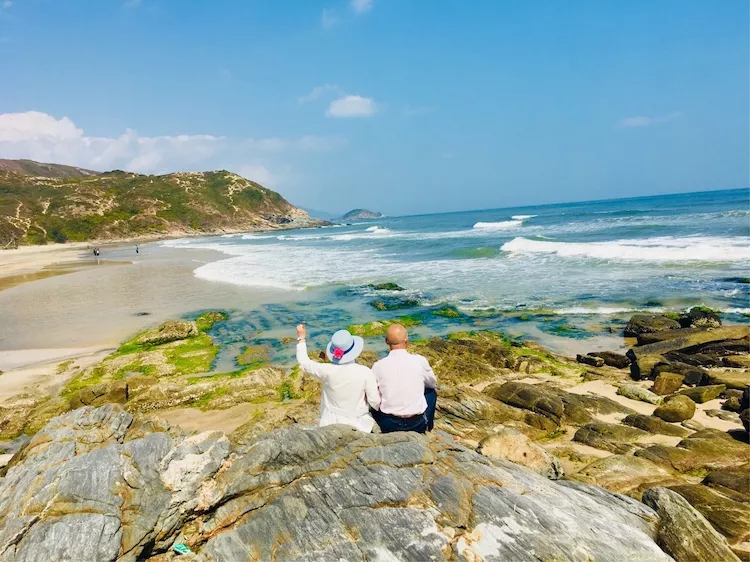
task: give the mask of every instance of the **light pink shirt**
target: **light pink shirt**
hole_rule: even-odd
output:
[[[435,388],[437,383],[435,375],[426,358],[420,355],[410,354],[405,349],[391,350],[389,355],[375,363],[372,369],[376,379],[381,396],[380,412],[401,416],[409,416],[421,414],[426,410],[427,404],[424,395],[425,388]]]

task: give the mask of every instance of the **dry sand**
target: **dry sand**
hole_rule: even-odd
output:
[[[4,371],[0,377],[0,404],[16,396],[26,394],[51,394],[57,391],[70,378],[87,367],[97,363],[113,350],[97,347],[75,349],[52,349],[26,350],[19,352],[0,352],[0,370]],[[71,362],[70,367],[63,372],[58,372],[58,367],[62,362]],[[8,368],[8,364],[17,366]]]

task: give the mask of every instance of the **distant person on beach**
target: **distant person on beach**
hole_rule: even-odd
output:
[[[311,360],[308,355],[306,343],[306,326],[300,323],[297,327],[297,339],[296,358],[303,371],[319,379],[323,384],[320,406],[320,414],[319,427],[334,424],[346,424],[364,432],[371,432],[375,422],[370,413],[370,408],[377,410],[380,405],[380,396],[374,374],[368,367],[355,363],[355,359],[359,356],[365,346],[361,337],[352,336],[346,329],[335,332],[326,348],[326,356],[331,363],[318,363]]]
[[[136,254],[140,253],[139,252],[139,248],[137,244],[135,247]]]
[[[437,397],[436,388],[437,382],[436,377],[427,359],[420,355],[411,354],[407,351],[408,343],[408,334],[406,328],[399,324],[393,324],[387,329],[386,342],[390,350],[388,356],[375,363],[372,370],[376,378],[381,396],[380,410],[372,413],[382,432],[411,431],[423,433],[433,430]]]

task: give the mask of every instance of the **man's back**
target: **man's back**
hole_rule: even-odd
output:
[[[427,405],[424,395],[425,388],[436,388],[436,378],[428,362],[423,356],[409,353],[404,349],[395,349],[390,352],[388,356],[375,363],[372,370],[375,375],[381,395],[380,411],[384,413],[403,417],[421,414],[426,411]]]

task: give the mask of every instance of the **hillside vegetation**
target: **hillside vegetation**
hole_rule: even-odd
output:
[[[65,166],[6,160],[0,162],[0,247],[11,247],[17,244],[44,244],[50,242],[82,241],[232,232],[315,226],[322,223],[289,203],[281,195],[247,179],[226,171],[176,173],[158,176],[116,171],[100,173]]]

